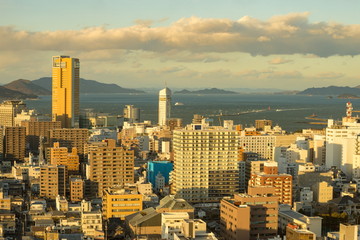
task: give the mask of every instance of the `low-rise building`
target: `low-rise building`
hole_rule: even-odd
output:
[[[286,205],[284,204],[279,206],[279,231],[285,234],[287,225],[289,224],[293,224],[297,225],[299,229],[306,229],[316,234],[317,237],[321,237],[322,218],[317,216],[313,217],[309,217],[293,210],[292,210],[290,205]]]
[[[129,229],[133,236],[144,236],[153,237],[157,239],[161,239],[164,234],[168,236],[174,237],[174,231],[179,233],[178,229],[171,229],[171,225],[173,228],[174,226],[179,227],[180,223],[179,221],[183,218],[189,219],[193,219],[194,215],[194,208],[187,202],[183,199],[177,199],[170,195],[164,198],[160,201],[160,205],[155,208],[151,207],[125,217],[126,225]],[[172,224],[171,219],[175,219]]]
[[[101,212],[82,212],[81,215],[81,225],[82,233],[83,231],[85,237],[90,237],[94,239],[105,239],[104,234],[103,227],[102,216]]]
[[[286,240],[316,240],[316,234],[306,229],[302,229],[300,228],[296,225],[288,224],[288,225],[286,228]]]
[[[323,182],[319,182],[314,184],[312,187],[314,201],[321,203],[326,203],[331,200],[333,199],[333,187],[328,183],[324,181]]]
[[[338,232],[328,232],[326,238],[326,240],[350,240],[360,239],[360,230],[359,225],[344,224],[340,224],[340,227]]]
[[[103,215],[104,219],[115,218],[119,218],[124,220],[126,216],[140,211],[143,209],[142,204],[143,199],[142,195],[137,192],[136,190],[134,191],[123,188],[124,189],[108,189],[104,190],[103,199]]]

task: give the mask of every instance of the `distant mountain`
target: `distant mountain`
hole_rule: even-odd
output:
[[[275,95],[292,95],[299,94],[299,91],[295,90],[287,90],[289,91],[274,92]]]
[[[38,98],[38,96],[33,94],[28,94],[22,93],[18,91],[16,91],[6,88],[2,86],[0,86],[0,99],[6,99],[10,100],[17,99],[25,99],[34,98]]]
[[[201,90],[191,91],[184,89],[180,91],[175,92],[175,94],[239,94],[236,92],[230,91],[216,88],[213,88],[209,89],[205,89]]]
[[[92,80],[88,80],[81,78],[80,81],[80,93],[144,93],[144,91],[134,89],[124,88],[121,87],[116,84],[112,84],[102,83]],[[52,81],[51,77],[45,77],[38,79],[31,82],[35,84],[50,91],[51,91],[52,86]]]
[[[191,94],[194,92],[184,89],[183,90],[177,91],[176,90],[175,94]]]
[[[51,95],[51,91],[48,90],[40,86],[33,83],[29,80],[22,79],[18,79],[18,80],[13,81],[3,86],[4,87],[9,89],[12,90],[27,94],[34,95]]]
[[[314,88],[309,88],[296,94],[303,95],[336,95],[345,94],[360,95],[360,88],[354,87],[356,88],[351,87],[347,87],[329,86],[330,87]]]

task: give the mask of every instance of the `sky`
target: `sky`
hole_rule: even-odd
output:
[[[166,85],[172,88],[274,88],[288,90],[302,90],[310,87],[343,86],[360,86],[360,1],[356,0],[307,0],[299,1],[277,0],[131,0],[64,0],[60,1],[48,0],[0,0],[0,85],[19,79],[32,80],[51,75],[51,56],[64,55],[79,58],[81,63],[81,77],[106,83],[115,83],[123,87],[136,88],[157,88]]]

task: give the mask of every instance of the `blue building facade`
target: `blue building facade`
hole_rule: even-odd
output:
[[[156,176],[158,173],[159,172],[164,176],[165,180],[165,184],[168,184],[169,182],[169,175],[170,173],[173,169],[173,163],[168,161],[149,161],[147,165],[147,180],[153,185],[151,186],[155,186],[155,180]]]

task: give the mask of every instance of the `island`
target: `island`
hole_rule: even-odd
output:
[[[340,96],[339,94],[337,98],[342,99],[360,99],[360,97],[356,95],[350,94],[341,94]]]
[[[211,89],[207,89],[191,91],[184,89],[180,91],[176,91],[175,94],[238,94],[237,92],[231,91],[215,88],[209,88]]]

